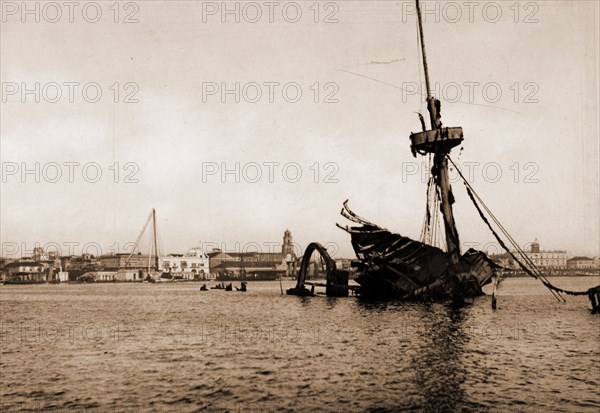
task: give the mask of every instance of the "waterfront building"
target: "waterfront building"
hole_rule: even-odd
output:
[[[8,281],[27,282],[58,281],[58,274],[60,270],[60,261],[57,251],[52,251],[46,254],[42,247],[35,247],[31,257],[25,257],[17,259],[0,258],[0,279]]]
[[[269,279],[275,279],[279,277],[292,275],[297,259],[294,249],[291,231],[285,230],[283,238],[283,242],[281,252],[259,252],[251,251],[247,252],[214,250],[208,254],[211,271],[221,277]]]
[[[68,272],[68,281],[77,281],[80,277],[86,273],[95,271],[101,269],[101,263],[99,259],[95,258],[89,254],[84,254],[81,256],[59,256],[61,271]]]
[[[147,270],[150,266],[150,269],[155,271],[157,270],[155,260],[154,258],[151,259],[149,255],[142,254],[140,253],[131,255],[129,260],[130,254],[126,253],[120,253],[103,255],[99,257],[100,268],[106,271],[115,271],[121,269],[136,269],[138,270],[143,269]]]
[[[563,269],[567,269],[567,255],[565,250],[554,250],[544,251],[540,250],[540,245],[537,239],[531,244],[530,251],[526,254],[536,266],[542,268]]]
[[[26,281],[39,282],[47,280],[47,274],[48,274],[43,265],[35,261],[29,260],[21,260],[4,265],[7,271],[7,279],[13,281]]]
[[[124,281],[128,282],[133,281],[143,281],[145,273],[138,270],[128,270],[122,269],[116,272],[116,277],[117,281]]]
[[[89,254],[85,254],[81,256],[60,256],[60,267],[64,270],[73,270],[92,271],[97,269],[102,265],[99,259],[95,258]]]
[[[587,269],[597,269],[598,267],[596,261],[592,258],[585,257],[581,256],[578,256],[567,260],[567,268],[572,269],[578,269],[582,270]]]
[[[97,282],[116,281],[117,279],[117,272],[111,271],[91,271],[93,272],[88,272],[84,273],[81,277],[84,279],[86,279],[90,278]]]
[[[210,271],[210,260],[208,256],[202,252],[200,248],[190,248],[186,254],[170,254],[161,258],[161,267],[163,271],[171,274],[174,278],[187,279],[191,280],[196,279],[209,280],[213,278]]]
[[[531,260],[536,267],[544,269],[567,269],[567,254],[565,250],[552,250],[544,251],[540,249],[540,245],[537,239],[530,246],[529,251],[525,251],[526,256]],[[499,265],[505,268],[514,269],[520,269],[519,265],[515,261],[510,254],[504,253],[503,254],[491,255],[490,257]],[[512,251],[518,258],[520,256],[514,251]]]
[[[85,272],[79,275],[74,281],[102,282],[127,281],[142,281],[145,275],[144,271],[136,270],[120,270],[118,271],[91,271]]]
[[[288,271],[288,263],[285,259],[282,253],[242,252],[221,251],[217,250],[209,254],[210,263],[210,267],[213,273],[222,276],[229,276],[239,278],[270,278],[274,279],[280,276],[285,276]]]

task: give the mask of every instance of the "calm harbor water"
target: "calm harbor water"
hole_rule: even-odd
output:
[[[499,289],[498,310],[492,311],[489,296],[476,299],[473,304],[460,308],[437,304],[363,302],[357,298],[295,297],[281,296],[279,282],[250,282],[246,293],[215,290],[200,292],[198,283],[0,286],[0,411],[175,412],[351,411],[483,412],[600,412],[600,315],[591,315],[586,297],[568,297],[566,303],[559,303],[535,279],[507,279]],[[600,283],[598,277],[553,278],[555,284],[581,290]],[[284,289],[295,284],[287,280]]]

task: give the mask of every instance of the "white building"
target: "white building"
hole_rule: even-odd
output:
[[[191,248],[186,254],[170,254],[161,258],[161,267],[163,271],[171,274],[174,278],[189,279],[201,279],[208,280],[213,278],[210,273],[209,259],[207,255],[202,252],[199,248]]]
[[[47,281],[47,277],[48,273],[44,266],[38,262],[25,259],[19,261],[10,263],[5,265],[5,268],[8,273],[8,279],[23,281]]]
[[[102,281],[116,281],[117,279],[117,272],[111,271],[94,271],[96,272],[91,272],[86,274],[92,274],[94,277],[95,281],[99,282]]]
[[[572,269],[596,269],[598,268],[596,260],[592,258],[578,256],[567,260],[567,268]]]
[[[539,241],[538,243],[537,238],[531,245],[530,251],[526,253],[531,260],[535,266],[542,268],[564,269],[567,268],[567,256],[566,251],[562,250],[545,251],[541,251]]]
[[[116,279],[119,281],[141,281],[140,273],[136,270],[128,270],[122,269],[117,272],[116,273]]]

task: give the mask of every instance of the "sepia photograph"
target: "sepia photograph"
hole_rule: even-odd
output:
[[[0,0],[0,412],[142,413],[353,412],[598,413],[600,406],[600,0],[218,0]]]

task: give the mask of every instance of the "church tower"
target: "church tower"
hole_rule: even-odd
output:
[[[286,277],[293,276],[295,272],[296,261],[296,257],[294,251],[291,232],[287,228],[284,234],[282,248],[282,253],[283,259],[286,263]]]
[[[531,245],[531,253],[540,253],[540,245],[537,239],[537,237],[534,242]]]
[[[292,241],[292,235],[288,228],[284,233],[282,248],[282,254],[284,258],[285,259],[289,254],[290,259],[294,257],[294,251]]]

